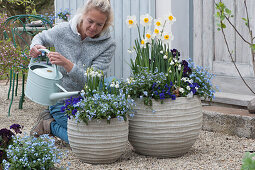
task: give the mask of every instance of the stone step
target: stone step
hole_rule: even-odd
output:
[[[255,96],[253,95],[245,95],[230,93],[220,92],[216,92],[215,94],[215,98],[213,100],[214,103],[226,104],[230,105],[239,106],[247,107],[248,103],[254,98],[255,98]]]
[[[255,114],[251,114],[245,109],[232,108],[228,107],[216,106],[203,106],[203,125],[202,129],[208,131],[219,132],[231,135],[237,135],[235,136],[250,138],[255,139]]]

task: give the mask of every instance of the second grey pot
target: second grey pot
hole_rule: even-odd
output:
[[[135,151],[139,154],[152,156],[159,157],[177,157],[182,155],[186,153],[192,146],[198,137],[202,126],[202,108],[200,98],[196,97],[192,97],[194,98],[179,97],[174,100],[169,99],[165,99],[163,104],[154,100],[152,106],[145,106],[141,100],[137,100],[136,103],[137,105],[135,109],[136,111],[135,116],[129,120],[129,140]]]

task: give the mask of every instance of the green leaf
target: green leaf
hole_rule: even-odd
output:
[[[245,18],[241,18],[245,21],[247,21],[247,19]]]
[[[229,15],[231,15],[232,11],[227,8],[225,8],[225,12]]]
[[[221,26],[223,29],[227,27],[226,26],[223,22],[221,25]]]
[[[251,47],[253,51],[254,54],[255,52],[255,44],[252,44]]]

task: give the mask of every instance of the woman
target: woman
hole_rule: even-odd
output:
[[[62,85],[67,91],[80,91],[84,87],[86,80],[84,75],[86,68],[91,66],[97,69],[103,70],[105,72],[109,66],[116,47],[115,42],[110,38],[109,27],[113,21],[113,15],[109,0],[88,0],[87,4],[78,12],[70,22],[62,23],[49,30],[43,32],[35,36],[32,41],[30,53],[31,57],[36,57],[42,53],[38,49],[54,46],[56,52],[50,52],[48,55],[50,62],[59,66],[59,71],[63,74]],[[61,112],[61,108],[63,105],[63,101],[49,107],[49,111],[46,110],[39,115],[37,122],[29,134],[37,136],[44,134],[53,134],[68,143],[67,130],[67,118],[65,113]]]

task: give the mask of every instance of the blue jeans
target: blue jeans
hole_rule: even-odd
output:
[[[68,139],[67,130],[67,117],[64,112],[61,111],[61,107],[64,106],[64,103],[58,103],[55,105],[53,105],[49,107],[50,113],[55,120],[56,121],[51,122],[51,132],[53,135],[58,137],[68,143],[69,143]]]

